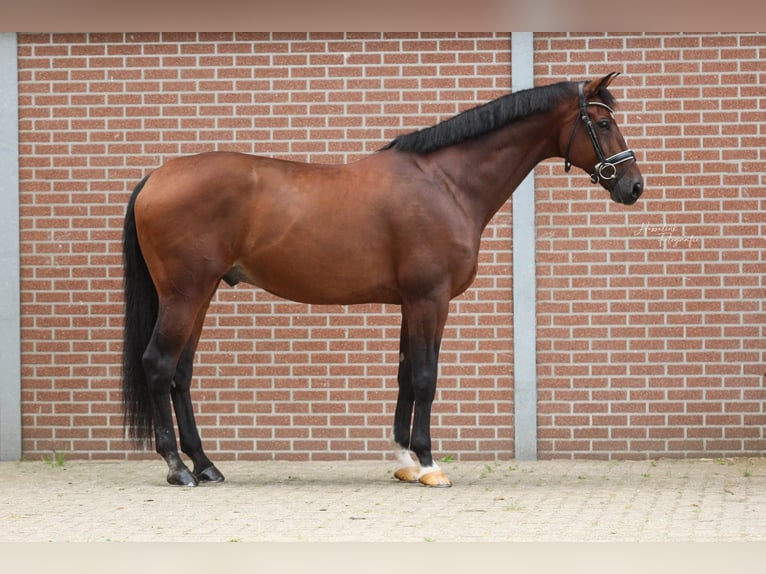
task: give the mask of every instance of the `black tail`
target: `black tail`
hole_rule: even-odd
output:
[[[135,188],[128,204],[124,223],[123,244],[124,279],[124,302],[125,308],[122,369],[124,422],[130,438],[145,442],[150,441],[153,435],[153,424],[151,398],[142,362],[142,357],[151,337],[156,322],[158,311],[158,302],[157,293],[139,245],[136,229],[134,209],[135,201],[149,176],[146,176]]]

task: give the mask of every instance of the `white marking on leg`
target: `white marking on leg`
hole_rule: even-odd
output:
[[[418,466],[418,464],[413,458],[409,450],[399,448],[395,453],[398,461],[401,467],[407,467]]]
[[[419,463],[413,459],[411,452],[409,449],[403,447],[396,442],[392,431],[390,439],[391,445],[394,450],[397,460],[401,468],[408,467],[419,466]]]
[[[434,462],[431,466],[425,467],[421,467],[418,477],[419,478],[423,477],[425,475],[441,470],[439,466]]]

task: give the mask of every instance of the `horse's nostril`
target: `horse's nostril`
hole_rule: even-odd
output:
[[[632,197],[634,198],[638,198],[641,194],[643,190],[643,187],[641,182],[637,182],[633,184]]]

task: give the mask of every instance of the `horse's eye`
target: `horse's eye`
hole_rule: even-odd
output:
[[[610,122],[607,120],[600,120],[597,125],[598,125],[600,129],[606,131],[610,129]]]

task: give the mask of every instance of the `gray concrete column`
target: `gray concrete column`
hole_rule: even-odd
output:
[[[537,388],[536,365],[536,292],[535,223],[535,179],[532,171],[512,195],[513,209],[513,290],[514,394],[515,458],[521,460],[537,460]],[[512,92],[534,86],[534,53],[532,32],[512,32]]]
[[[19,158],[17,37],[15,33],[0,33],[0,461],[19,460],[21,456],[21,399],[20,322],[20,256],[19,233]]]

